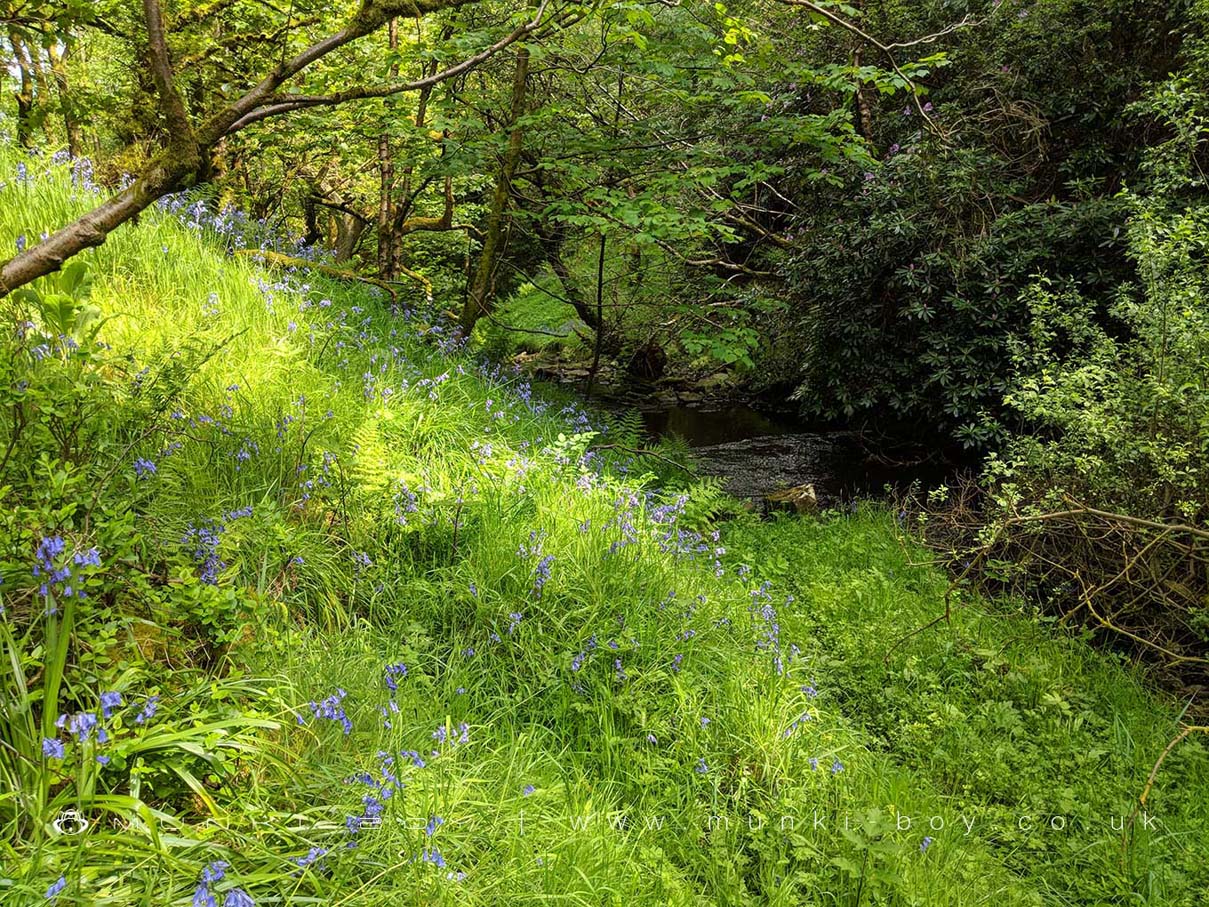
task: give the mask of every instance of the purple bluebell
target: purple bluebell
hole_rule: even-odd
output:
[[[408,673],[407,667],[404,663],[401,662],[388,665],[385,670],[385,683],[389,690],[393,693],[397,691],[398,687],[398,680],[406,677]]]
[[[102,714],[104,718],[109,719],[115,710],[123,705],[123,698],[120,692],[116,691],[103,691],[99,697],[102,710]]]
[[[66,888],[66,881],[65,876],[62,875],[49,886],[44,896],[45,900],[54,900]]]
[[[352,730],[352,724],[341,703],[347,694],[343,689],[337,688],[335,693],[318,702],[313,701],[309,704],[314,717],[326,719],[341,724],[344,734],[349,735]]]
[[[67,722],[67,727],[70,733],[76,736],[77,740],[82,743],[87,742],[91,737],[98,724],[97,716],[91,712],[82,712],[71,715]]]
[[[230,866],[228,862],[219,860],[209,863],[203,870],[201,876],[201,881],[206,884],[209,884],[220,881],[225,878],[225,871]]]
[[[290,858],[291,861],[301,868],[305,869],[323,858],[328,853],[328,849],[323,847],[312,847],[306,855]]]
[[[144,703],[143,707],[136,716],[134,720],[136,724],[144,724],[152,719],[155,715],[158,709],[159,695],[151,695]]]

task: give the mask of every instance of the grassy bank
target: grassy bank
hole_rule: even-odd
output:
[[[5,658],[0,819],[6,828],[0,898],[10,903],[147,904],[242,903],[235,888],[259,904],[1200,904],[1209,879],[1204,839],[1209,769],[1203,746],[1188,740],[1162,767],[1144,821],[1119,829],[1179,719],[1179,706],[1149,692],[1127,668],[1002,603],[968,602],[949,625],[892,645],[942,609],[946,579],[897,538],[892,516],[872,507],[812,520],[710,522],[712,496],[657,460],[634,455],[636,437],[478,357],[421,309],[394,312],[374,291],[223,254],[232,222],[164,208],[87,256],[88,272],[51,280],[10,315],[4,341],[0,550]],[[28,242],[88,200],[88,181],[68,165],[0,157],[0,243]]]

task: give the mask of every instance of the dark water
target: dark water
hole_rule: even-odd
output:
[[[642,412],[643,420],[647,430],[654,438],[676,434],[694,448],[702,448],[760,437],[791,434],[799,428],[786,418],[756,410],[741,404],[715,410],[708,410],[679,406]]]
[[[928,478],[918,466],[890,468],[871,457],[853,432],[808,430],[791,416],[765,413],[744,405],[732,405],[722,409],[708,410],[677,406],[643,412],[644,424],[654,438],[676,434],[692,448],[702,474],[724,477],[726,490],[738,497],[758,499],[774,491],[809,483],[814,485],[820,504],[827,506],[855,498],[882,495],[886,485],[905,485],[917,478]]]

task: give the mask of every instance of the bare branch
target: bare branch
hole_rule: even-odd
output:
[[[271,95],[263,99],[260,106],[246,113],[229,127],[226,134],[232,134],[255,122],[303,109],[343,104],[353,100],[389,97],[401,93],[420,90],[459,76],[482,63],[509,46],[535,31],[540,25],[546,6],[544,2],[534,19],[518,28],[480,52],[448,68],[419,79],[408,82],[368,87],[359,87],[324,95]]]

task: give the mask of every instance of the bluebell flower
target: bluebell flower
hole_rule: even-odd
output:
[[[523,619],[523,613],[519,612],[511,612],[509,615],[509,624],[507,628],[508,635],[512,635]]]
[[[111,717],[115,709],[123,705],[123,698],[120,692],[116,691],[105,691],[100,694],[100,701],[103,717],[107,719]]]
[[[63,743],[59,740],[54,738],[43,738],[42,743],[42,751],[45,757],[61,760],[65,758],[65,751]]]
[[[833,763],[831,767],[831,771],[833,775],[842,772],[844,768],[844,766],[840,760],[836,758]]]
[[[300,867],[304,869],[322,859],[328,852],[327,848],[319,847],[312,847],[305,856],[291,857],[290,860]]]
[[[699,774],[703,774],[708,773],[709,769],[705,760],[704,757],[699,757],[693,771]]]
[[[227,892],[223,902],[224,907],[254,907],[254,901],[246,892],[239,888],[232,888]]]
[[[208,520],[199,525],[190,524],[182,540],[182,544],[192,548],[191,552],[194,562],[200,566],[200,578],[202,582],[211,585],[217,585],[219,572],[227,566],[217,554],[221,535],[226,527]]]
[[[398,687],[398,680],[406,677],[408,673],[408,669],[404,663],[403,662],[387,665],[385,671],[385,682],[388,688],[392,693],[397,691]]]
[[[158,707],[159,695],[151,695],[145,702],[142,708],[134,719],[136,724],[143,724],[152,719],[156,714]]]
[[[309,706],[315,718],[322,718],[340,723],[345,735],[351,734],[352,724],[342,705],[342,701],[348,693],[338,687],[335,693],[318,702],[310,701]]]
[[[444,824],[445,820],[441,817],[437,816],[432,816],[428,821],[425,827],[425,834],[430,837],[434,834],[438,828]]]
[[[195,889],[194,895],[192,901],[192,907],[217,907],[217,903],[207,884],[203,883],[199,883]]]
[[[430,863],[440,868],[445,868],[446,863],[443,857],[436,848],[425,848],[422,852],[420,858],[422,862]]]
[[[49,886],[44,896],[47,901],[56,899],[59,894],[66,888],[66,881],[65,876],[61,876]]]
[[[380,817],[384,809],[384,805],[378,797],[372,794],[367,794],[362,797],[363,807],[363,818],[372,819]]]
[[[208,884],[220,881],[225,878],[225,871],[230,866],[228,862],[219,860],[209,863],[203,870],[201,876],[201,882]]]
[[[35,552],[35,556],[39,562],[33,569],[33,576],[40,576],[44,573],[51,574],[56,570],[54,561],[65,551],[66,544],[60,535],[41,538]]]
[[[933,838],[930,836],[925,836],[922,840],[919,848],[921,853],[926,852],[933,842]]]
[[[19,254],[25,251],[27,242],[25,234],[21,234],[16,237],[16,252]]]
[[[98,721],[94,712],[80,712],[72,715],[68,720],[68,731],[76,736],[77,740],[82,743],[87,742],[91,737],[93,730],[97,727]]]
[[[133,462],[133,467],[137,478],[141,479],[151,475],[156,474],[157,470],[156,464],[151,460],[144,458],[138,458]]]
[[[527,797],[531,795],[535,792],[535,788],[533,784],[528,784],[523,788],[522,793],[523,796]]]

